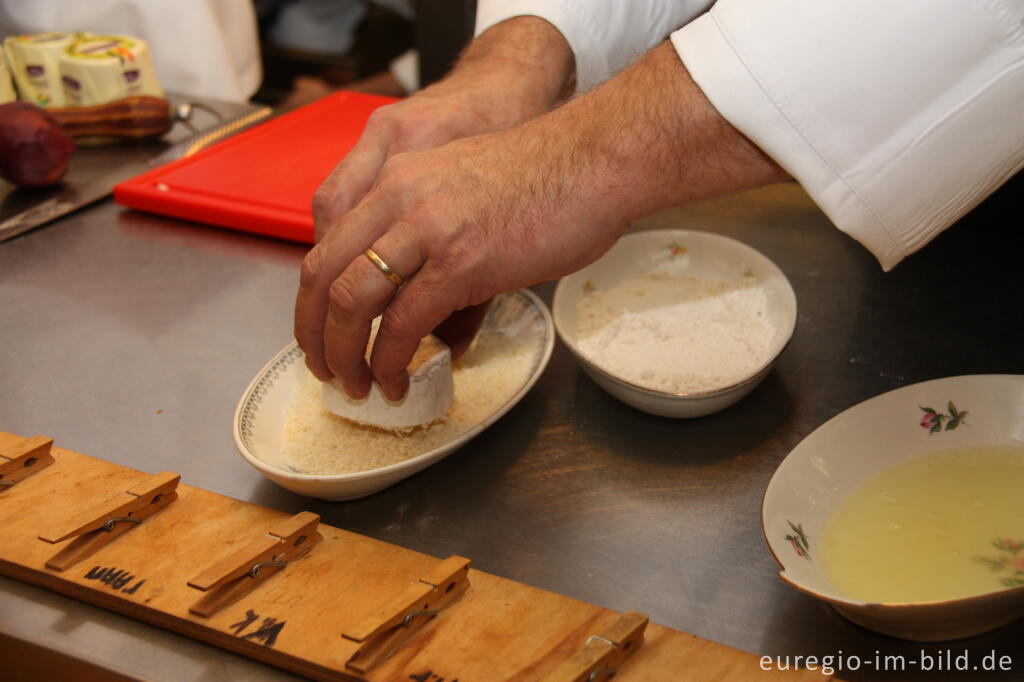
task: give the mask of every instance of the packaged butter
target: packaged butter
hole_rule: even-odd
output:
[[[153,69],[148,46],[144,41],[126,36],[100,35],[82,36],[70,45],[60,57],[60,70],[62,79],[64,99],[68,106],[93,106],[136,95],[164,96]]]
[[[20,99],[42,107],[59,107],[65,105],[59,65],[60,58],[66,49],[78,39],[79,33],[42,33],[8,37],[4,42],[4,48]]]
[[[2,51],[0,51],[0,104],[8,103],[17,99],[17,93],[14,88],[9,69],[7,65],[7,60]]]

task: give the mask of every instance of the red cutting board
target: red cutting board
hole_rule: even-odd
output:
[[[114,186],[115,201],[124,206],[179,218],[308,243],[313,243],[312,197],[315,190],[358,140],[372,111],[396,99],[350,92],[339,92],[291,112],[275,118],[229,138],[193,155],[159,167]]]

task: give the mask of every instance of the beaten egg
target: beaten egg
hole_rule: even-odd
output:
[[[853,491],[828,520],[823,538],[821,556],[826,576],[845,597],[870,602],[902,603],[948,600],[1024,585],[1024,446],[990,445],[948,450],[910,459],[885,471]]]

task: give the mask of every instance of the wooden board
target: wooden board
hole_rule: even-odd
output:
[[[54,446],[54,464],[0,493],[0,573],[87,601],[317,680],[418,680],[422,682],[493,682],[501,680],[541,680],[578,652],[591,635],[600,634],[619,619],[616,612],[471,569],[468,592],[418,631],[393,657],[364,675],[345,666],[359,644],[340,636],[438,565],[439,559],[321,524],[322,540],[307,556],[285,567],[240,600],[207,619],[189,613],[189,607],[204,594],[186,583],[215,561],[259,537],[288,515],[180,483],[176,500],[65,573],[45,568],[46,560],[66,544],[40,541],[38,536],[142,481],[148,474]],[[757,656],[650,623],[642,647],[622,665],[615,682],[806,680],[830,680],[816,671],[762,672]],[[0,450],[22,438],[0,431]]]

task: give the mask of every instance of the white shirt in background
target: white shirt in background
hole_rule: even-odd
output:
[[[534,15],[546,19],[562,32],[575,53],[579,90],[591,89],[668,36],[686,67],[718,112],[796,178],[833,223],[871,250],[886,271],[924,245],[1024,167],[1024,0],[719,0],[704,14],[710,2],[674,0],[479,0],[476,33],[515,15]]]

